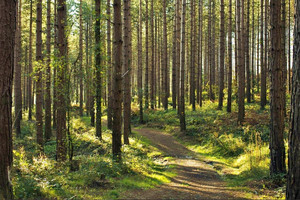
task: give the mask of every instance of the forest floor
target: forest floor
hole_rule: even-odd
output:
[[[158,130],[146,128],[134,129],[138,134],[150,140],[153,145],[165,154],[164,156],[171,157],[169,161],[174,165],[178,176],[171,178],[171,183],[164,184],[152,189],[146,190],[138,189],[123,193],[120,197],[122,199],[246,199],[247,194],[242,191],[235,190],[226,186],[226,183],[221,178],[213,166],[205,162],[205,160],[195,153],[176,141],[172,135]]]

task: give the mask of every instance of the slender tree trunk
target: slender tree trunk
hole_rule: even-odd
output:
[[[289,9],[288,26],[288,48],[289,46],[288,51],[288,83],[289,93],[291,93],[291,84],[292,86],[291,79],[291,0],[287,1],[289,2]]]
[[[95,51],[95,61],[96,81],[96,135],[100,140],[102,139],[101,120],[101,82],[102,84],[101,77],[101,45],[102,47],[101,38],[100,28],[101,14],[101,0],[95,0],[95,6],[96,4],[95,11],[96,15],[95,32],[95,42],[96,46]]]
[[[181,42],[180,51],[181,49],[180,58],[180,114],[179,112],[180,119],[180,128],[182,132],[185,132],[186,131],[185,112],[185,100],[184,96],[185,90],[184,86],[185,72],[185,25],[186,7],[186,0],[182,0],[182,8],[181,27]]]
[[[255,7],[254,0],[252,0],[252,50],[251,67],[251,97],[252,101],[256,100],[254,98],[255,94],[254,96],[255,79],[255,58],[254,60],[255,56]]]
[[[53,129],[56,129],[57,121],[56,122],[57,116],[57,80],[56,82],[57,76],[57,66],[54,66],[53,73],[53,108],[52,112],[53,124]],[[54,50],[55,48],[54,55],[56,56],[58,55],[57,50],[58,52],[58,36],[57,29],[58,31],[57,10],[57,0],[55,0],[54,7]]]
[[[291,200],[300,199],[300,157],[299,153],[300,143],[299,137],[300,129],[300,109],[299,105],[300,99],[300,58],[299,54],[300,50],[300,34],[299,36],[300,28],[300,1],[296,0],[295,5],[295,16],[294,43],[294,47],[293,59],[294,59],[292,83],[291,107],[291,112],[290,119],[291,125],[289,133],[289,140],[288,163],[288,173],[287,182],[286,199]]]
[[[212,0],[212,1],[210,4],[212,3],[211,8],[211,28],[211,35],[210,56],[210,98],[213,102],[215,99],[214,87],[215,85],[215,71],[216,67],[215,56],[215,20],[215,0]]]
[[[180,15],[181,2],[180,0],[176,0],[176,10],[177,8],[176,15],[176,47],[177,45],[176,54],[176,67],[177,65],[176,74],[177,75],[176,77],[177,95],[178,114],[180,114],[180,78],[180,55],[181,35],[181,13]]]
[[[219,85],[219,102],[218,109],[221,110],[222,110],[223,105],[224,91],[224,77],[225,59],[225,9],[224,0],[221,0],[221,22],[220,29],[221,33],[220,38],[220,66]]]
[[[22,17],[21,14],[22,2],[23,1],[19,0],[17,7],[17,22],[15,40],[15,53],[14,60],[15,58],[14,65],[14,96],[15,116],[14,127],[16,131],[17,136],[21,136],[21,130],[22,110],[22,94],[21,79],[22,70],[21,61],[22,57],[21,52],[22,54],[21,48],[22,50],[21,36],[22,26],[21,21]]]
[[[131,121],[131,86],[130,82],[131,78],[131,64],[132,60],[131,53],[131,6],[131,0],[124,0],[123,8],[124,10],[124,64],[124,75],[125,73],[124,80],[124,132],[124,142],[125,144],[129,144],[129,135],[131,132],[131,125],[130,127]]]
[[[84,76],[83,67],[83,28],[82,11],[82,0],[80,0],[79,17],[79,28],[80,26],[79,35],[79,76],[80,94],[79,102],[80,104],[80,116],[83,116],[83,80]]]
[[[49,141],[52,135],[51,124],[51,65],[50,67],[51,61],[51,16],[51,1],[49,0],[47,0],[47,39],[46,43],[47,49],[47,59],[46,78],[46,90],[45,109],[45,137],[46,141]]]
[[[145,59],[145,80],[144,84],[145,96],[145,109],[148,109],[149,107],[149,30],[148,24],[149,19],[148,12],[148,0],[145,0],[146,5],[145,22],[146,35],[145,38],[145,48],[146,52]]]
[[[57,153],[57,161],[65,161],[67,156],[66,135],[67,131],[66,126],[66,119],[67,101],[68,97],[66,96],[68,89],[66,86],[67,80],[67,70],[68,72],[66,59],[67,51],[67,40],[65,32],[66,22],[66,10],[67,12],[66,4],[66,0],[58,0],[57,10],[58,38],[59,61],[60,65],[57,69],[57,122],[56,137],[57,145],[56,149]]]
[[[240,124],[244,121],[245,113],[244,98],[245,100],[245,67],[244,38],[244,0],[238,0],[237,2],[238,16],[237,15],[238,21],[238,54],[239,58],[238,60],[239,64],[238,69],[238,96],[238,123],[240,123]]]
[[[229,32],[228,43],[228,78],[228,90],[227,107],[227,112],[231,113],[232,101],[232,0],[229,0],[229,24],[228,29],[229,27],[228,34]]]
[[[262,0],[261,3],[261,109],[264,109],[266,104],[266,73],[267,69],[265,60],[264,56],[267,56],[264,51],[264,44],[266,45],[265,48],[267,48],[267,44],[265,43],[264,42],[268,41],[263,39],[267,36],[266,32],[263,38],[264,30],[264,23],[268,23],[265,21],[264,22],[263,13],[263,8],[264,8],[263,4],[264,0]],[[265,0],[265,4],[267,4],[266,2],[269,0]],[[267,7],[266,5],[265,7]],[[266,13],[265,14],[266,16]],[[266,20],[266,17],[265,18]]]
[[[33,20],[32,17],[33,13],[32,2],[34,0],[30,0],[30,13],[29,36],[29,69],[28,74],[29,72],[28,81],[28,100],[29,98],[28,107],[28,120],[32,120],[32,80],[31,76],[32,70],[32,24]]]
[[[261,39],[259,38],[261,37],[260,32],[259,26],[260,24],[260,16],[258,13],[257,22],[257,68],[256,72],[257,76],[256,79],[257,77],[257,91],[260,92],[260,72],[259,68],[261,63],[261,60],[259,56],[261,50],[260,45],[261,47],[260,43]]]
[[[163,66],[162,68],[164,73],[163,74],[164,76],[162,80],[165,80],[163,81],[164,85],[162,86],[163,88],[163,101],[164,109],[167,110],[168,108],[168,61],[167,63],[168,58],[167,43],[168,45],[167,36],[167,27],[166,10],[167,6],[166,4],[166,0],[163,0]]]
[[[244,37],[245,47],[245,55],[246,64],[245,62],[246,68],[246,76],[247,80],[246,91],[247,102],[250,103],[251,103],[251,80],[250,63],[250,27],[250,0],[247,0],[247,7],[246,22],[245,39]]]
[[[150,20],[151,32],[151,70],[150,87],[150,93],[151,109],[154,109],[155,101],[155,85],[154,87],[155,81],[154,82],[155,74],[155,48],[154,31],[154,0],[151,0],[151,16]]]
[[[112,115],[113,101],[112,96],[111,73],[112,73],[111,66],[111,10],[110,5],[111,1],[109,0],[107,0],[107,13],[106,11],[107,17],[107,52],[108,58],[107,62],[108,62],[107,76],[108,94],[108,98],[107,117],[107,124],[109,129],[112,129]]]
[[[139,119],[140,123],[143,123],[143,97],[142,80],[142,0],[140,0],[139,11],[139,18],[138,35],[138,92],[139,110]]]
[[[195,22],[194,24],[195,18],[195,11],[194,13],[195,8],[195,4],[194,0],[192,0],[190,1],[191,7],[191,12],[190,10],[191,16],[191,21],[190,45],[190,83],[190,102],[192,105],[192,110],[195,111],[195,55],[195,45],[196,45],[194,40],[195,30]]]
[[[197,97],[197,101],[199,104],[201,108],[202,106],[202,100],[203,102],[202,95],[203,87],[202,83],[203,83],[202,75],[203,75],[202,71],[203,51],[202,53],[203,37],[202,33],[203,31],[203,2],[200,0],[199,0],[198,11],[198,28],[199,32],[198,47],[198,80],[197,82],[198,86]]]
[[[114,159],[120,162],[121,158],[121,139],[122,117],[122,63],[122,30],[121,7],[121,0],[114,0],[113,6],[114,10],[113,37],[113,46],[114,44],[113,53],[114,59],[113,81],[114,101],[113,120],[112,147]]]
[[[176,30],[176,16],[175,16],[173,20],[173,26],[172,43],[172,105],[173,109],[176,109],[177,99],[176,100],[177,95],[176,75],[177,68],[176,63]],[[176,0],[175,2],[175,9],[176,7]],[[176,13],[174,14],[176,15]]]
[[[37,3],[37,7],[36,12],[37,10],[36,23],[36,59],[37,63],[36,70],[36,123],[37,139],[37,143],[39,146],[40,150],[43,150],[43,98],[43,92],[42,94],[43,86],[43,78],[42,73],[43,69],[42,52],[42,0],[38,0]]]
[[[1,98],[0,105],[0,160],[0,199],[7,200],[13,199],[13,189],[10,175],[13,162],[12,126],[12,89],[14,66],[14,52],[15,42],[16,20],[16,1],[5,0],[0,2],[0,39],[1,43],[0,54],[0,94]]]

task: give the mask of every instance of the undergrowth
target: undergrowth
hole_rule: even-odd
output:
[[[38,154],[35,133],[35,125],[33,121],[22,120],[22,138],[14,138],[14,161],[13,182],[15,197],[17,199],[113,199],[117,198],[125,191],[138,188],[150,188],[170,181],[171,177],[175,176],[174,171],[168,169],[172,167],[166,164],[160,152],[155,148],[149,145],[148,141],[142,139],[137,137],[133,134],[130,138],[130,145],[124,145],[122,151],[123,155],[121,164],[114,162],[111,155],[111,131],[104,128],[103,137],[101,141],[95,135],[95,129],[89,125],[89,117],[83,117],[81,118],[77,116],[70,119],[70,130],[73,141],[74,149],[74,154],[72,162],[57,163],[55,159],[56,151],[56,146],[55,137],[50,141],[45,143],[43,154]],[[70,170],[71,163],[78,165],[76,170]]]

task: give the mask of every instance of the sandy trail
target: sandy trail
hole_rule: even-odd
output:
[[[172,178],[171,182],[149,190],[141,190],[143,189],[129,191],[123,194],[120,199],[154,199],[152,200],[161,199],[247,199],[242,191],[235,191],[226,187],[224,182],[223,182],[218,174],[213,168],[213,167],[200,160],[195,158],[196,157],[194,153],[176,141],[173,136],[158,130],[143,128],[141,129],[134,129],[134,131],[150,140],[152,144],[167,155],[174,158],[171,164],[176,165],[177,177]]]

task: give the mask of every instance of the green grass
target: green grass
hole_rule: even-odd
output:
[[[95,128],[90,127],[90,117],[81,117],[75,116],[70,121],[70,131],[74,147],[74,155],[73,159],[79,162],[79,170],[74,172],[70,171],[70,162],[60,163],[55,162],[56,145],[55,138],[45,144],[44,148],[45,153],[41,154],[37,153],[37,149],[34,122],[23,120],[22,125],[22,138],[14,138],[14,161],[13,182],[15,197],[17,199],[48,199],[52,198],[63,199],[111,199],[118,198],[124,192],[133,189],[141,188],[145,189],[154,187],[160,184],[169,182],[171,178],[176,175],[171,166],[164,163],[162,154],[155,148],[150,145],[148,141],[133,134],[130,138],[130,145],[124,145],[122,148],[122,163],[117,163],[113,161],[111,151],[111,131],[103,127],[103,139],[101,142],[95,135]]]

